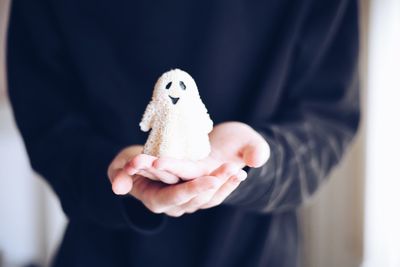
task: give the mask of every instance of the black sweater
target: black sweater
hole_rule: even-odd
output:
[[[7,49],[9,92],[16,120],[25,142],[32,167],[48,181],[58,196],[69,221],[63,241],[54,262],[54,266],[125,266],[297,266],[299,261],[299,238],[296,210],[320,185],[341,156],[356,131],[359,118],[357,71],[358,45],[358,9],[356,0],[321,1],[317,0],[206,0],[202,1],[180,0],[163,1],[151,0],[121,0],[117,1],[95,0],[14,0],[12,4]],[[153,214],[134,198],[113,195],[105,170],[113,157],[125,146],[144,143],[147,135],[140,131],[138,125],[158,76],[171,68],[180,68],[190,73],[197,82],[201,96],[215,123],[234,120],[249,124],[264,136],[271,147],[271,158],[262,168],[250,170],[248,179],[220,206],[175,218]]]

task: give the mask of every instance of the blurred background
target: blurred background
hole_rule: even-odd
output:
[[[300,212],[304,243],[303,252],[304,267],[350,267],[354,266],[373,267],[400,267],[400,185],[400,174],[398,168],[400,161],[400,0],[361,0],[361,51],[360,70],[363,110],[363,120],[358,135],[343,161],[332,174],[330,179],[306,204]],[[62,212],[58,201],[46,183],[31,171],[22,140],[15,126],[6,93],[5,56],[5,42],[7,22],[10,0],[0,0],[0,267],[46,266],[55,250],[63,232],[66,219]]]

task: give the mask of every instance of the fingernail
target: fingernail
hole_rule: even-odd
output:
[[[114,193],[118,195],[124,195],[128,193],[129,192],[128,187],[129,189],[129,185],[128,184],[120,183],[114,183],[112,188]]]
[[[237,177],[240,181],[244,181],[247,177],[247,172],[243,170],[240,170],[237,176]]]

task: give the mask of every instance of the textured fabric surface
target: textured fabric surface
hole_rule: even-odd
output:
[[[300,242],[295,209],[321,185],[329,172],[340,159],[358,126],[359,112],[357,81],[358,35],[358,17],[357,2],[349,0],[328,1],[308,0],[250,1],[244,0],[164,1],[44,0],[14,0],[12,5],[7,52],[9,92],[16,120],[25,142],[33,168],[47,180],[59,197],[63,208],[69,219],[69,225],[53,266],[242,266],[297,266]],[[107,166],[119,150],[130,144],[144,144],[147,135],[139,130],[138,124],[151,96],[155,78],[171,68],[185,69],[196,79],[202,98],[215,124],[233,120],[249,124],[263,135],[271,146],[271,158],[263,168],[249,170],[249,177],[222,205],[176,219],[152,214],[133,198],[122,198],[113,194],[106,173]]]

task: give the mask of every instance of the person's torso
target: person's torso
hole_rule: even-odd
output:
[[[56,0],[53,5],[57,25],[63,38],[68,59],[74,72],[72,77],[79,80],[80,88],[70,88],[78,98],[77,102],[93,122],[93,127],[115,142],[128,145],[144,143],[147,135],[139,130],[139,123],[146,106],[150,100],[155,82],[162,73],[174,68],[180,68],[191,74],[197,83],[201,97],[215,123],[234,120],[247,123],[272,120],[278,112],[285,95],[285,89],[291,69],[291,62],[295,56],[296,37],[303,15],[303,1],[249,1],[245,0],[167,1],[156,1]],[[121,263],[113,262],[113,266],[151,266],[236,266],[295,266],[297,259],[297,228],[295,212],[278,215],[249,213],[235,208],[223,206],[175,219],[169,218],[166,226],[159,233],[149,236],[133,232],[113,232],[93,226],[76,225],[72,222],[61,249],[56,266],[67,266],[70,258],[72,266],[86,266],[74,262],[74,248],[87,250],[85,261],[98,258],[97,266],[109,266],[107,260],[122,258]]]
[[[123,142],[127,144],[144,142],[146,135],[141,132],[138,126],[146,105],[150,100],[154,85],[158,77],[164,72],[174,68],[183,69],[193,76],[198,86],[201,97],[215,123],[231,120],[250,122],[271,120],[278,111],[285,92],[285,88],[291,68],[290,62],[295,55],[295,39],[303,16],[302,8],[305,4],[300,1],[247,1],[243,0],[171,1],[79,1],[54,1],[54,9],[61,36],[65,41],[65,50],[74,72],[73,78],[79,80],[80,88],[71,88],[80,98],[80,102],[83,108],[88,110],[94,125],[118,142]]]

